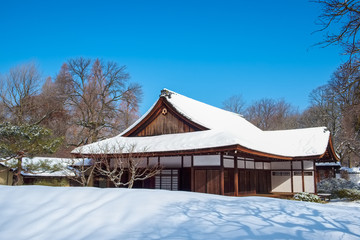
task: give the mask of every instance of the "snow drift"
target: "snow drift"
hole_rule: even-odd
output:
[[[238,198],[196,193],[153,190],[103,189],[93,188],[26,186],[14,187],[0,186],[0,239],[137,239],[360,239],[360,216],[353,212],[359,212],[360,207],[354,206],[334,206],[330,204],[321,204],[257,197],[244,197]]]

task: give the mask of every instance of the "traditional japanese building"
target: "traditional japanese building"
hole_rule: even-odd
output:
[[[311,192],[316,192],[317,176],[315,162],[334,162],[339,161],[333,149],[330,132],[324,127],[274,131],[263,131],[244,119],[241,115],[220,109],[184,96],[169,90],[164,89],[156,103],[139,119],[132,125],[118,136],[77,148],[72,153],[76,156],[86,156],[107,155],[109,159],[116,156],[136,153],[142,159],[144,166],[151,166],[159,163],[163,168],[160,174],[137,184],[136,187],[142,187],[173,190],[180,190],[236,196],[248,194]],[[109,183],[100,182],[95,180],[94,185],[108,186]]]

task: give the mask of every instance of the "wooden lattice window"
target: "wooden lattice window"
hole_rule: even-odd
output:
[[[175,190],[178,190],[179,182],[179,170],[177,169],[163,169],[159,175],[155,176],[155,189]]]

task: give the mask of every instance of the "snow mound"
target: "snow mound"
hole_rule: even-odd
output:
[[[200,239],[360,239],[360,216],[352,213],[360,211],[360,207],[354,206],[334,206],[327,204],[310,203],[258,197],[244,197],[240,198],[185,192],[175,192],[156,190],[101,189],[93,188],[26,186],[14,187],[0,186],[0,239],[54,239]]]

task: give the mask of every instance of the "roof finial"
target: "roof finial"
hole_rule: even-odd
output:
[[[172,93],[172,92],[166,89],[162,89],[161,92],[160,97],[168,97],[170,100]]]

